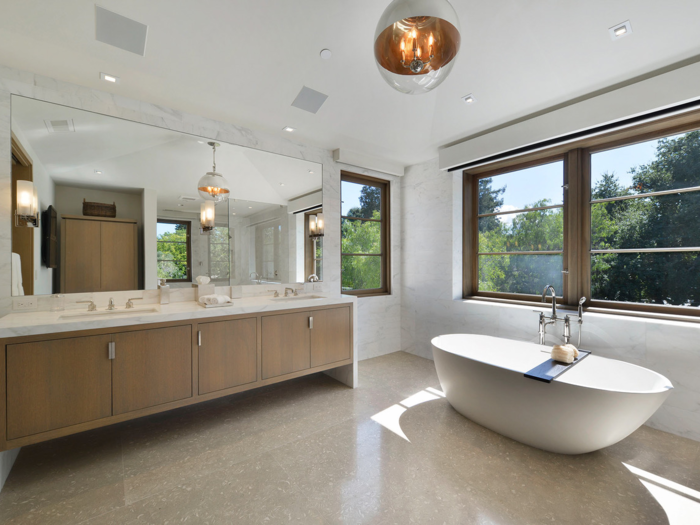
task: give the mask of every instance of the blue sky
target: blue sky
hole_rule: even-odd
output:
[[[347,182],[341,182],[341,195],[342,197],[341,212],[343,216],[347,216],[348,211],[352,208],[356,207],[360,207],[359,199],[363,185]]]

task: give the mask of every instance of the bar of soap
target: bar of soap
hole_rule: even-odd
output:
[[[577,358],[579,357],[579,352],[577,348],[572,344],[566,344],[565,347],[572,349],[574,353],[574,357]]]
[[[551,354],[551,358],[556,361],[569,364],[573,363],[575,357],[574,350],[566,346],[562,345],[555,345],[552,349]]]

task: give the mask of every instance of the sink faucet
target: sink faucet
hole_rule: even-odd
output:
[[[298,294],[298,293],[295,289],[286,287],[284,292],[284,296],[287,297],[291,295],[297,296]]]
[[[142,300],[143,298],[139,297],[141,298],[129,298],[126,304],[126,309],[132,309],[134,308],[134,304],[133,301],[138,300]]]
[[[78,304],[88,304],[88,310],[89,312],[96,311],[96,304],[91,300],[87,300],[85,301],[77,301]]]
[[[269,290],[267,291],[273,293],[273,297],[279,297],[279,292],[276,290]]]
[[[544,289],[542,296],[542,302],[546,302],[546,296],[548,291],[551,292],[552,302],[552,312],[551,319],[557,319],[556,304],[556,293],[554,287],[551,285],[547,285]]]
[[[111,298],[109,299],[109,303],[107,309],[107,310],[111,311],[116,309],[113,298]]]

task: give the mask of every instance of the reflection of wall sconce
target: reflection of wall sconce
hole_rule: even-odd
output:
[[[215,223],[215,202],[211,201],[207,201],[201,204],[200,213],[200,234],[207,234],[214,229]]]
[[[15,214],[15,226],[39,227],[39,222],[38,197],[36,188],[32,181],[17,180],[17,199]],[[25,221],[25,224],[20,224],[20,221]]]
[[[324,232],[325,226],[324,221],[324,217],[323,213],[319,213],[316,215],[309,215],[309,237],[313,239],[319,238],[324,236]]]

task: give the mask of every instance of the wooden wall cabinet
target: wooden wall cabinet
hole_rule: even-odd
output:
[[[60,270],[61,293],[70,293],[133,290],[138,289],[138,238],[136,221],[123,219],[113,219],[96,217],[71,216],[67,215],[61,218],[61,261]]]
[[[5,339],[0,345],[0,451],[43,441],[239,392],[352,363],[352,306],[332,306],[317,308],[306,308],[278,313],[244,314],[200,321],[194,320],[83,331],[70,334],[52,334]]]

